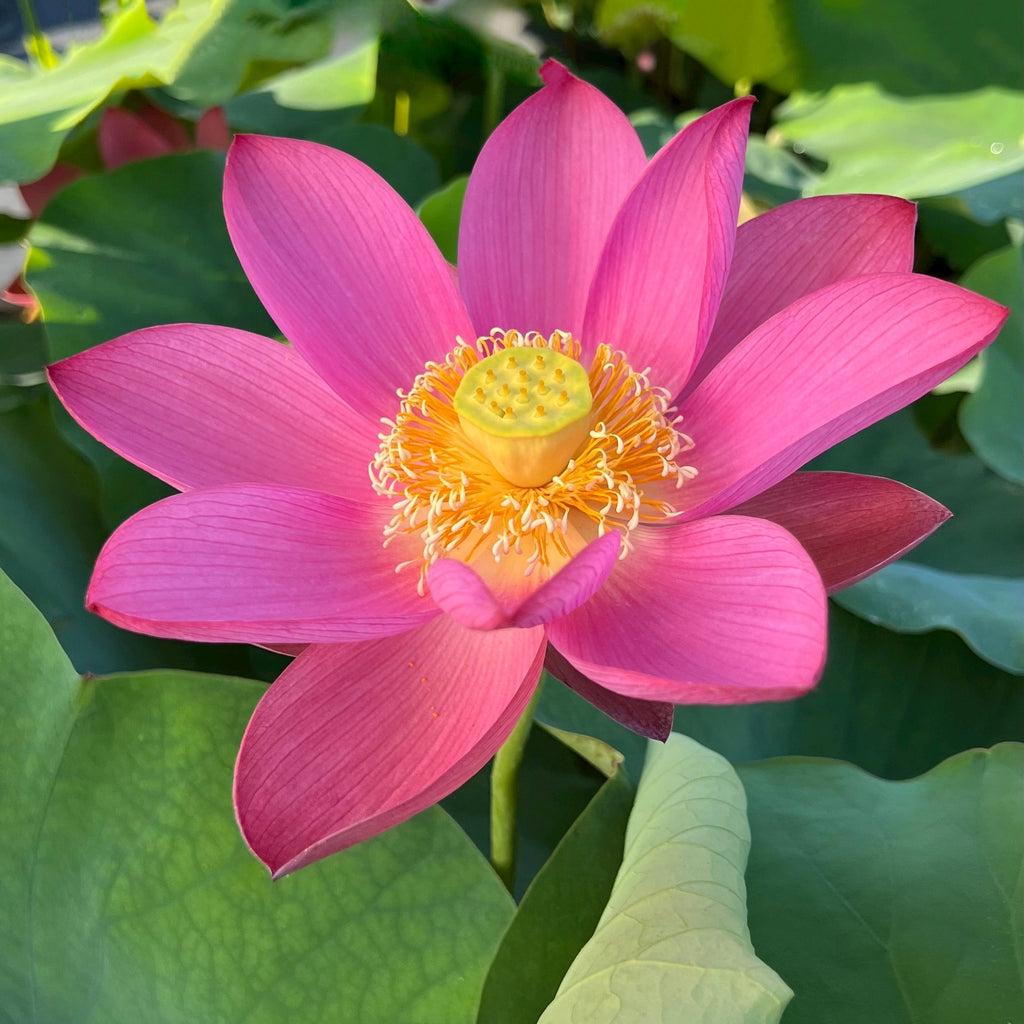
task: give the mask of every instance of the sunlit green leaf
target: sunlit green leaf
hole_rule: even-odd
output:
[[[872,83],[836,87],[824,95],[795,95],[779,109],[778,134],[796,148],[828,162],[828,169],[804,189],[807,195],[850,193],[884,193],[910,198],[950,194],[978,184],[1003,177],[1024,166],[1024,140],[1020,128],[1024,105],[1024,94],[994,86],[964,95],[904,98],[887,95]]]
[[[1024,392],[1024,264],[1021,247],[1009,247],[983,258],[971,268],[961,281],[962,285],[1009,306],[1011,314],[995,342],[983,353],[984,374],[978,388],[963,403],[960,409],[960,426],[971,447],[985,463],[1009,480],[1024,484],[1024,418],[1021,414],[1021,397]]]
[[[0,1002],[9,1020],[66,1024],[250,1021],[254,1024],[318,1024],[323,1021],[471,1023],[490,959],[514,907],[483,858],[444,812],[434,809],[384,835],[275,884],[244,846],[231,809],[232,761],[248,717],[263,688],[252,681],[171,671],[83,680],[78,677],[37,612],[6,578],[0,578],[0,773],[6,782],[0,821],[5,840],[0,849]]]
[[[650,43],[659,34],[664,34],[681,49],[695,57],[728,84],[741,81],[766,83],[783,92],[789,92],[799,84],[796,62],[796,43],[787,20],[780,16],[780,4],[775,0],[745,0],[727,5],[693,3],[683,0],[600,0],[596,14],[597,28],[605,38],[633,52]]]
[[[751,932],[759,952],[785,976],[797,995],[786,1015],[786,1024],[874,1024],[1019,1022],[1024,1001],[1020,964],[1022,944],[1022,773],[1024,750],[1015,743],[958,754],[921,778],[902,782],[881,781],[848,764],[802,759],[784,759],[738,769],[748,796],[752,849],[747,875]]]
[[[792,993],[776,974],[756,957],[747,932],[743,874],[750,845],[743,788],[726,760],[677,733],[664,744],[652,744],[627,830],[622,864],[596,931],[570,967],[553,1002],[541,1017],[541,1024],[613,1020],[618,1024],[644,1024],[653,1020],[691,1024],[758,1024],[778,1021]]]
[[[52,69],[33,68],[7,57],[0,64],[0,180],[32,181],[48,172],[67,133],[116,91],[174,84],[180,97],[201,106],[221,102],[236,92],[252,65],[270,59],[277,68],[325,54],[331,41],[331,20],[339,8],[319,2],[296,7],[285,0],[180,0],[158,25],[148,15],[143,0],[130,0],[113,13],[100,40],[75,46]]]
[[[296,70],[290,70],[263,83],[258,88],[231,99],[225,105],[225,111],[232,125],[240,129],[274,135],[314,137],[317,131],[359,111],[374,96],[377,65],[378,42],[375,38],[339,56]]]

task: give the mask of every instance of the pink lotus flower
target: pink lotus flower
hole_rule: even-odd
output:
[[[838,473],[793,473],[817,453],[928,391],[995,337],[1006,310],[951,284],[911,274],[913,206],[884,196],[798,200],[736,229],[749,100],[736,100],[691,123],[649,165],[628,120],[597,91],[551,61],[541,71],[547,86],[517,109],[485,144],[466,191],[457,281],[418,220],[386,183],[352,157],[308,142],[242,136],[229,152],[224,207],[234,245],[252,283],[293,348],[228,327],[177,325],[137,331],[52,366],[52,384],[77,421],[117,451],[185,492],[141,511],[119,528],[99,555],[87,605],[119,626],[162,636],[289,646],[302,651],[258,704],[238,755],[235,793],[238,821],[252,849],[278,876],[382,831],[442,798],[488,762],[527,704],[544,664],[613,716],[649,735],[666,735],[673,703],[728,703],[793,698],[815,686],[825,656],[826,594],[865,576],[920,541],[948,515],[936,502],[895,482]]]

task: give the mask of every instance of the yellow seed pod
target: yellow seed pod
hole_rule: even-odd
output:
[[[453,404],[464,434],[505,479],[520,487],[544,486],[567,465],[589,437],[592,400],[587,371],[578,362],[557,351],[524,346],[501,350],[468,368],[454,396]]]

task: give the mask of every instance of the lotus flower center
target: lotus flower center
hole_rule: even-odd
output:
[[[670,498],[697,471],[679,459],[694,443],[681,432],[668,393],[631,366],[624,353],[597,344],[588,370],[580,363],[581,343],[566,332],[556,331],[549,336],[497,330],[468,344],[460,339],[442,363],[429,362],[407,391],[398,391],[399,408],[393,420],[387,420],[369,472],[373,488],[390,502],[393,515],[384,530],[384,545],[404,536],[409,554],[395,568],[418,567],[420,592],[425,593],[428,568],[439,558],[456,558],[469,564],[493,586],[519,589],[540,585],[592,540],[613,528],[622,534],[621,558],[630,550],[629,535],[641,522],[657,522],[676,513]]]
[[[561,471],[589,437],[592,400],[587,373],[579,363],[558,351],[519,347],[496,352],[468,369],[455,393],[453,405],[464,433],[505,479],[521,487],[537,487],[548,482]]]

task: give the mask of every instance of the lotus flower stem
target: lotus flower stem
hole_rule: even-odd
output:
[[[514,891],[515,877],[517,788],[519,769],[532,725],[534,712],[543,684],[543,675],[529,703],[508,738],[494,756],[491,773],[491,864],[510,893]]]

